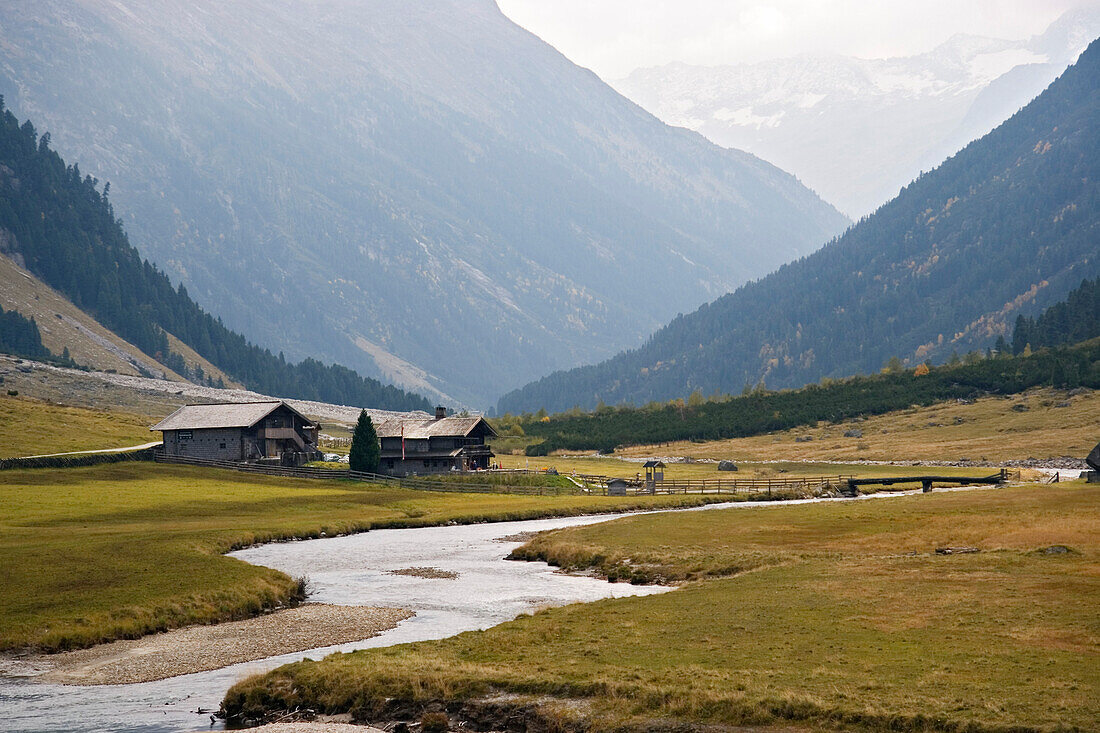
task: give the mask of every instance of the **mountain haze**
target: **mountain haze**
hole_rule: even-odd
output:
[[[427,399],[365,377],[347,368],[307,358],[295,363],[249,342],[204,311],[188,295],[183,285],[177,288],[131,246],[106,194],[76,164],[68,165],[50,146],[49,134],[38,135],[31,121],[20,122],[0,100],[0,254],[0,274],[11,280],[0,287],[0,299],[33,318],[44,316],[41,329],[18,328],[34,342],[33,330],[46,331],[45,343],[65,362],[66,349],[85,365],[104,368],[101,355],[80,349],[79,339],[92,338],[145,376],[187,380],[218,387],[234,381],[270,395],[392,410],[431,409]],[[36,288],[31,278],[39,278],[50,290]],[[27,337],[14,346],[26,348]],[[60,332],[50,339],[55,326]]]
[[[668,123],[694,129],[720,145],[747,150],[786,169],[853,218],[873,212],[922,171],[931,169],[972,141],[993,129],[1040,93],[1100,32],[1100,4],[1095,3],[1068,11],[1042,34],[1021,42],[959,34],[927,53],[909,57],[882,59],[808,55],[741,65],[707,67],[675,63],[639,70],[611,84]]]
[[[1096,41],[1048,90],[1002,125],[904,189],[899,196],[817,252],[669,323],[642,347],[596,365],[555,373],[501,398],[499,412],[580,407],[685,397],[694,390],[736,392],[764,381],[768,387],[796,387],[819,379],[876,371],[895,355],[911,365],[926,360],[943,361],[953,352],[988,347],[1000,336],[1009,338],[1013,320],[1055,302],[1100,268],[1100,43]]]
[[[491,0],[367,0],[140,2],[133,0],[45,0],[4,4],[0,11],[4,57],[0,88],[12,110],[53,133],[53,145],[111,186],[111,196],[136,246],[231,327],[296,359],[309,356],[338,362],[454,403],[483,404],[501,391],[550,370],[612,355],[674,316],[818,247],[848,222],[785,172],[748,154],[719,148],[692,132],[666,126],[505,18]]]

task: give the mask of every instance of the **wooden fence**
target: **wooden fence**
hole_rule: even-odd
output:
[[[540,486],[514,486],[499,484],[487,484],[458,481],[447,482],[443,477],[436,479],[425,477],[399,477],[340,469],[327,469],[307,467],[288,467],[258,464],[242,463],[157,454],[155,459],[159,463],[200,466],[229,469],[254,474],[309,479],[332,480],[348,480],[381,483],[419,490],[453,493],[499,493],[545,495],[584,493],[576,489]]]
[[[241,463],[165,455],[157,453],[157,462],[222,468],[264,475],[311,479],[343,479],[387,484],[415,490],[451,493],[498,493],[532,495],[608,495],[608,484],[614,477],[586,474],[566,477],[580,484],[569,486],[529,486],[448,479],[448,475],[399,477],[337,469],[298,468]],[[633,495],[675,494],[788,494],[815,495],[824,490],[846,488],[850,476],[816,476],[805,477],[750,479],[725,479],[658,482],[652,486],[634,481],[628,484],[627,493]],[[554,475],[544,471],[520,469],[512,471],[504,470],[486,472],[492,476],[521,475]]]

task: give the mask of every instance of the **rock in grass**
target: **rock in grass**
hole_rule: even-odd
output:
[[[1091,468],[1095,471],[1100,471],[1100,443],[1098,443],[1088,455],[1086,458],[1086,462],[1090,468]]]
[[[844,432],[844,437],[851,438],[863,438],[863,431],[858,429],[852,429]]]
[[[732,461],[728,460],[721,460],[718,464],[718,471],[738,471],[739,467]]]

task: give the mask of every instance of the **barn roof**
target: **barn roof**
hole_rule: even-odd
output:
[[[488,422],[481,417],[448,417],[439,419],[415,419],[409,420],[393,419],[383,421],[376,425],[376,433],[381,438],[402,437],[402,425],[404,429],[404,438],[414,440],[435,437],[454,436],[467,437],[480,428],[484,430],[484,434],[490,437],[496,436],[496,432]]]
[[[244,428],[251,427],[281,406],[286,408],[308,422],[307,418],[282,401],[269,401],[246,403],[223,403],[188,405],[181,407],[157,424],[152,427],[152,431],[164,431],[193,429]]]
[[[666,467],[666,463],[656,460],[649,460],[644,463],[643,468],[662,468]]]

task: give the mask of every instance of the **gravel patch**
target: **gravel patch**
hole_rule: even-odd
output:
[[[99,685],[147,682],[185,674],[211,670],[267,657],[367,639],[393,627],[414,613],[401,609],[306,604],[251,619],[208,626],[193,626],[135,640],[125,640],[55,655],[40,655],[27,666],[46,670],[36,681],[77,685]]]
[[[390,571],[389,574],[416,577],[428,579],[455,579],[459,577],[459,573],[438,568],[432,567],[412,567]]]

